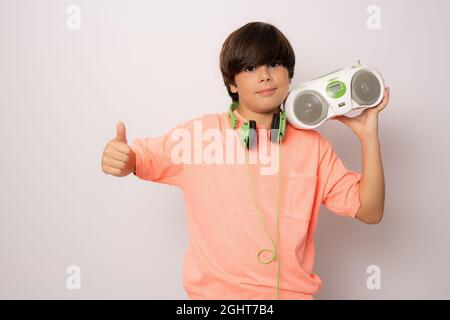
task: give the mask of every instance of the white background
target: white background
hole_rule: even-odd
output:
[[[182,260],[188,237],[181,190],[171,186],[147,182],[132,176],[118,178],[104,174],[100,168],[104,145],[115,137],[117,120],[126,123],[128,142],[138,137],[161,135],[178,124],[203,114],[227,111],[230,101],[219,70],[219,54],[223,42],[232,31],[251,21],[271,22],[287,36],[296,53],[295,75],[290,87],[360,60],[379,69],[391,90],[390,104],[379,116],[379,130],[386,185],[385,217],[380,225],[370,225],[337,216],[322,206],[316,237],[315,271],[324,282],[316,299],[383,299],[450,298],[450,262],[448,245],[450,241],[449,159],[450,153],[449,58],[450,2],[446,0],[422,1],[231,1],[8,1],[0,0],[0,135],[1,139],[0,192],[0,299],[116,299],[187,299],[182,284]],[[359,141],[349,128],[337,121],[328,121],[318,129],[331,143],[347,167],[361,172],[361,151]],[[77,264],[81,269],[81,290],[68,290],[66,267]],[[372,264],[381,268],[381,290],[369,290],[366,285],[367,269]],[[67,7],[73,4],[81,8],[81,29],[71,31],[67,26]],[[365,25],[370,15],[365,11],[373,3],[381,8],[381,30],[371,30]]]

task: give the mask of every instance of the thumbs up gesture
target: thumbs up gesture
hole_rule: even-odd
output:
[[[105,147],[103,152],[102,163],[102,169],[104,173],[120,177],[126,176],[135,170],[136,160],[136,156],[134,152],[127,143],[126,132],[125,126],[122,122],[118,122],[116,129],[117,133],[115,138],[107,143]]]

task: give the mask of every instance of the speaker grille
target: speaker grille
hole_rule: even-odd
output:
[[[354,74],[351,83],[352,99],[360,105],[370,105],[375,103],[379,97],[381,93],[381,85],[379,81],[375,75],[371,72],[367,70],[360,70]]]
[[[313,93],[303,93],[296,97],[293,108],[294,114],[303,124],[309,125],[313,125],[319,122],[326,117],[328,110],[327,106],[317,94]]]

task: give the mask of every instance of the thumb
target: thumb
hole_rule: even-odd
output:
[[[339,121],[345,124],[347,124],[349,119],[347,116],[341,115],[342,116],[338,116],[334,118],[334,119]]]
[[[117,133],[116,140],[120,141],[121,142],[127,143],[126,133],[126,129],[124,124],[122,122],[118,122],[117,125],[116,130],[117,128]]]

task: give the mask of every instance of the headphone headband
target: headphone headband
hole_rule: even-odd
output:
[[[279,112],[274,114],[271,127],[271,142],[281,142],[284,138],[286,127],[286,114],[281,107]],[[252,134],[250,129],[256,129],[256,121],[252,120],[244,122],[241,128],[241,141],[244,146],[249,147],[249,135]],[[238,123],[238,119],[234,112],[239,106],[239,101],[233,101],[230,105],[228,114],[231,121],[231,127],[235,130]],[[274,135],[272,137],[272,132],[276,130]],[[256,138],[255,135],[254,133],[251,138]],[[255,145],[252,142],[251,145]]]
[[[235,110],[239,107],[239,103],[236,101],[235,101],[231,103],[229,110],[229,116],[231,120],[231,125],[234,130],[238,122],[238,118],[236,116],[233,112]]]

